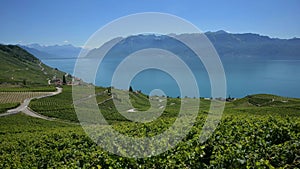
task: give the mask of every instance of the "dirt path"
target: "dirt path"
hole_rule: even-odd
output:
[[[22,112],[27,115],[34,117],[43,119],[48,120],[53,120],[53,118],[47,117],[39,114],[35,112],[28,107],[29,104],[32,99],[38,99],[51,96],[56,95],[62,92],[62,88],[58,88],[57,86],[57,91],[53,92],[51,92],[48,94],[41,96],[29,98],[25,99],[23,103],[19,106],[16,108],[8,110],[6,113],[0,114],[0,118],[2,116],[6,116],[16,114]]]
[[[112,97],[107,99],[106,99],[96,104],[100,105],[108,101],[114,99]]]
[[[92,95],[89,95],[85,97],[78,100],[74,101],[73,105],[76,105],[81,103],[92,98],[93,97],[100,96],[106,94],[107,91],[106,90]],[[97,104],[101,104],[113,98],[108,98],[110,99],[107,99]]]
[[[41,70],[45,75],[49,74],[45,71],[44,72],[45,68],[40,64],[42,64],[41,60],[39,64],[38,64],[41,69]]]

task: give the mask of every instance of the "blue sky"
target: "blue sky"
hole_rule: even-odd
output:
[[[300,37],[300,0],[270,0],[244,1],[240,0],[218,1],[213,0],[205,1],[196,0],[192,1],[158,0],[130,0],[126,1],[106,0],[90,1],[76,0],[21,0],[1,0],[0,13],[0,43],[20,43],[24,44],[33,43],[38,43],[46,45],[61,44],[72,44],[78,46],[82,46],[85,42],[93,33],[106,24],[120,17],[131,14],[143,12],[161,12],[175,15],[185,19],[191,22],[201,30],[208,31],[224,30],[235,33],[251,32],[281,38],[287,38]]]

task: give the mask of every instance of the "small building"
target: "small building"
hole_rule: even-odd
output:
[[[51,84],[54,84],[56,86],[62,86],[63,82],[62,83],[62,79],[58,78],[53,79],[51,80]]]

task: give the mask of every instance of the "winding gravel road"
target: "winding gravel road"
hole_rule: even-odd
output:
[[[56,95],[62,92],[62,88],[56,87],[57,91],[53,92],[49,92],[49,93],[42,96],[34,97],[25,99],[23,103],[19,106],[16,108],[8,110],[6,113],[0,114],[0,118],[2,116],[6,116],[16,114],[22,112],[27,115],[34,117],[43,119],[48,120],[53,120],[53,118],[47,117],[39,114],[35,112],[28,107],[29,104],[32,99],[38,99],[51,96]]]

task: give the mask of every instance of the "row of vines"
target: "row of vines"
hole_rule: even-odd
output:
[[[175,147],[157,156],[142,158],[127,158],[115,155],[108,152],[101,148],[88,137],[79,126],[54,122],[48,122],[19,115],[8,117],[0,118],[2,126],[0,131],[0,168],[277,168],[281,167],[288,168],[300,168],[300,123],[299,118],[279,118],[270,116],[262,117],[239,115],[234,116],[228,115],[225,116],[216,130],[210,138],[203,143],[198,140],[205,117],[200,115],[194,126],[187,136]],[[125,122],[114,124],[114,129],[122,133],[132,137],[139,137],[152,136],[165,130],[173,123],[173,119],[166,119],[147,124]],[[131,147],[139,152],[148,151],[138,147]],[[126,152],[119,147],[116,147],[119,152]],[[107,140],[105,141],[118,142],[118,140]],[[104,141],[110,137],[101,137]],[[103,135],[111,134],[104,131]],[[149,145],[149,149],[155,145]]]

